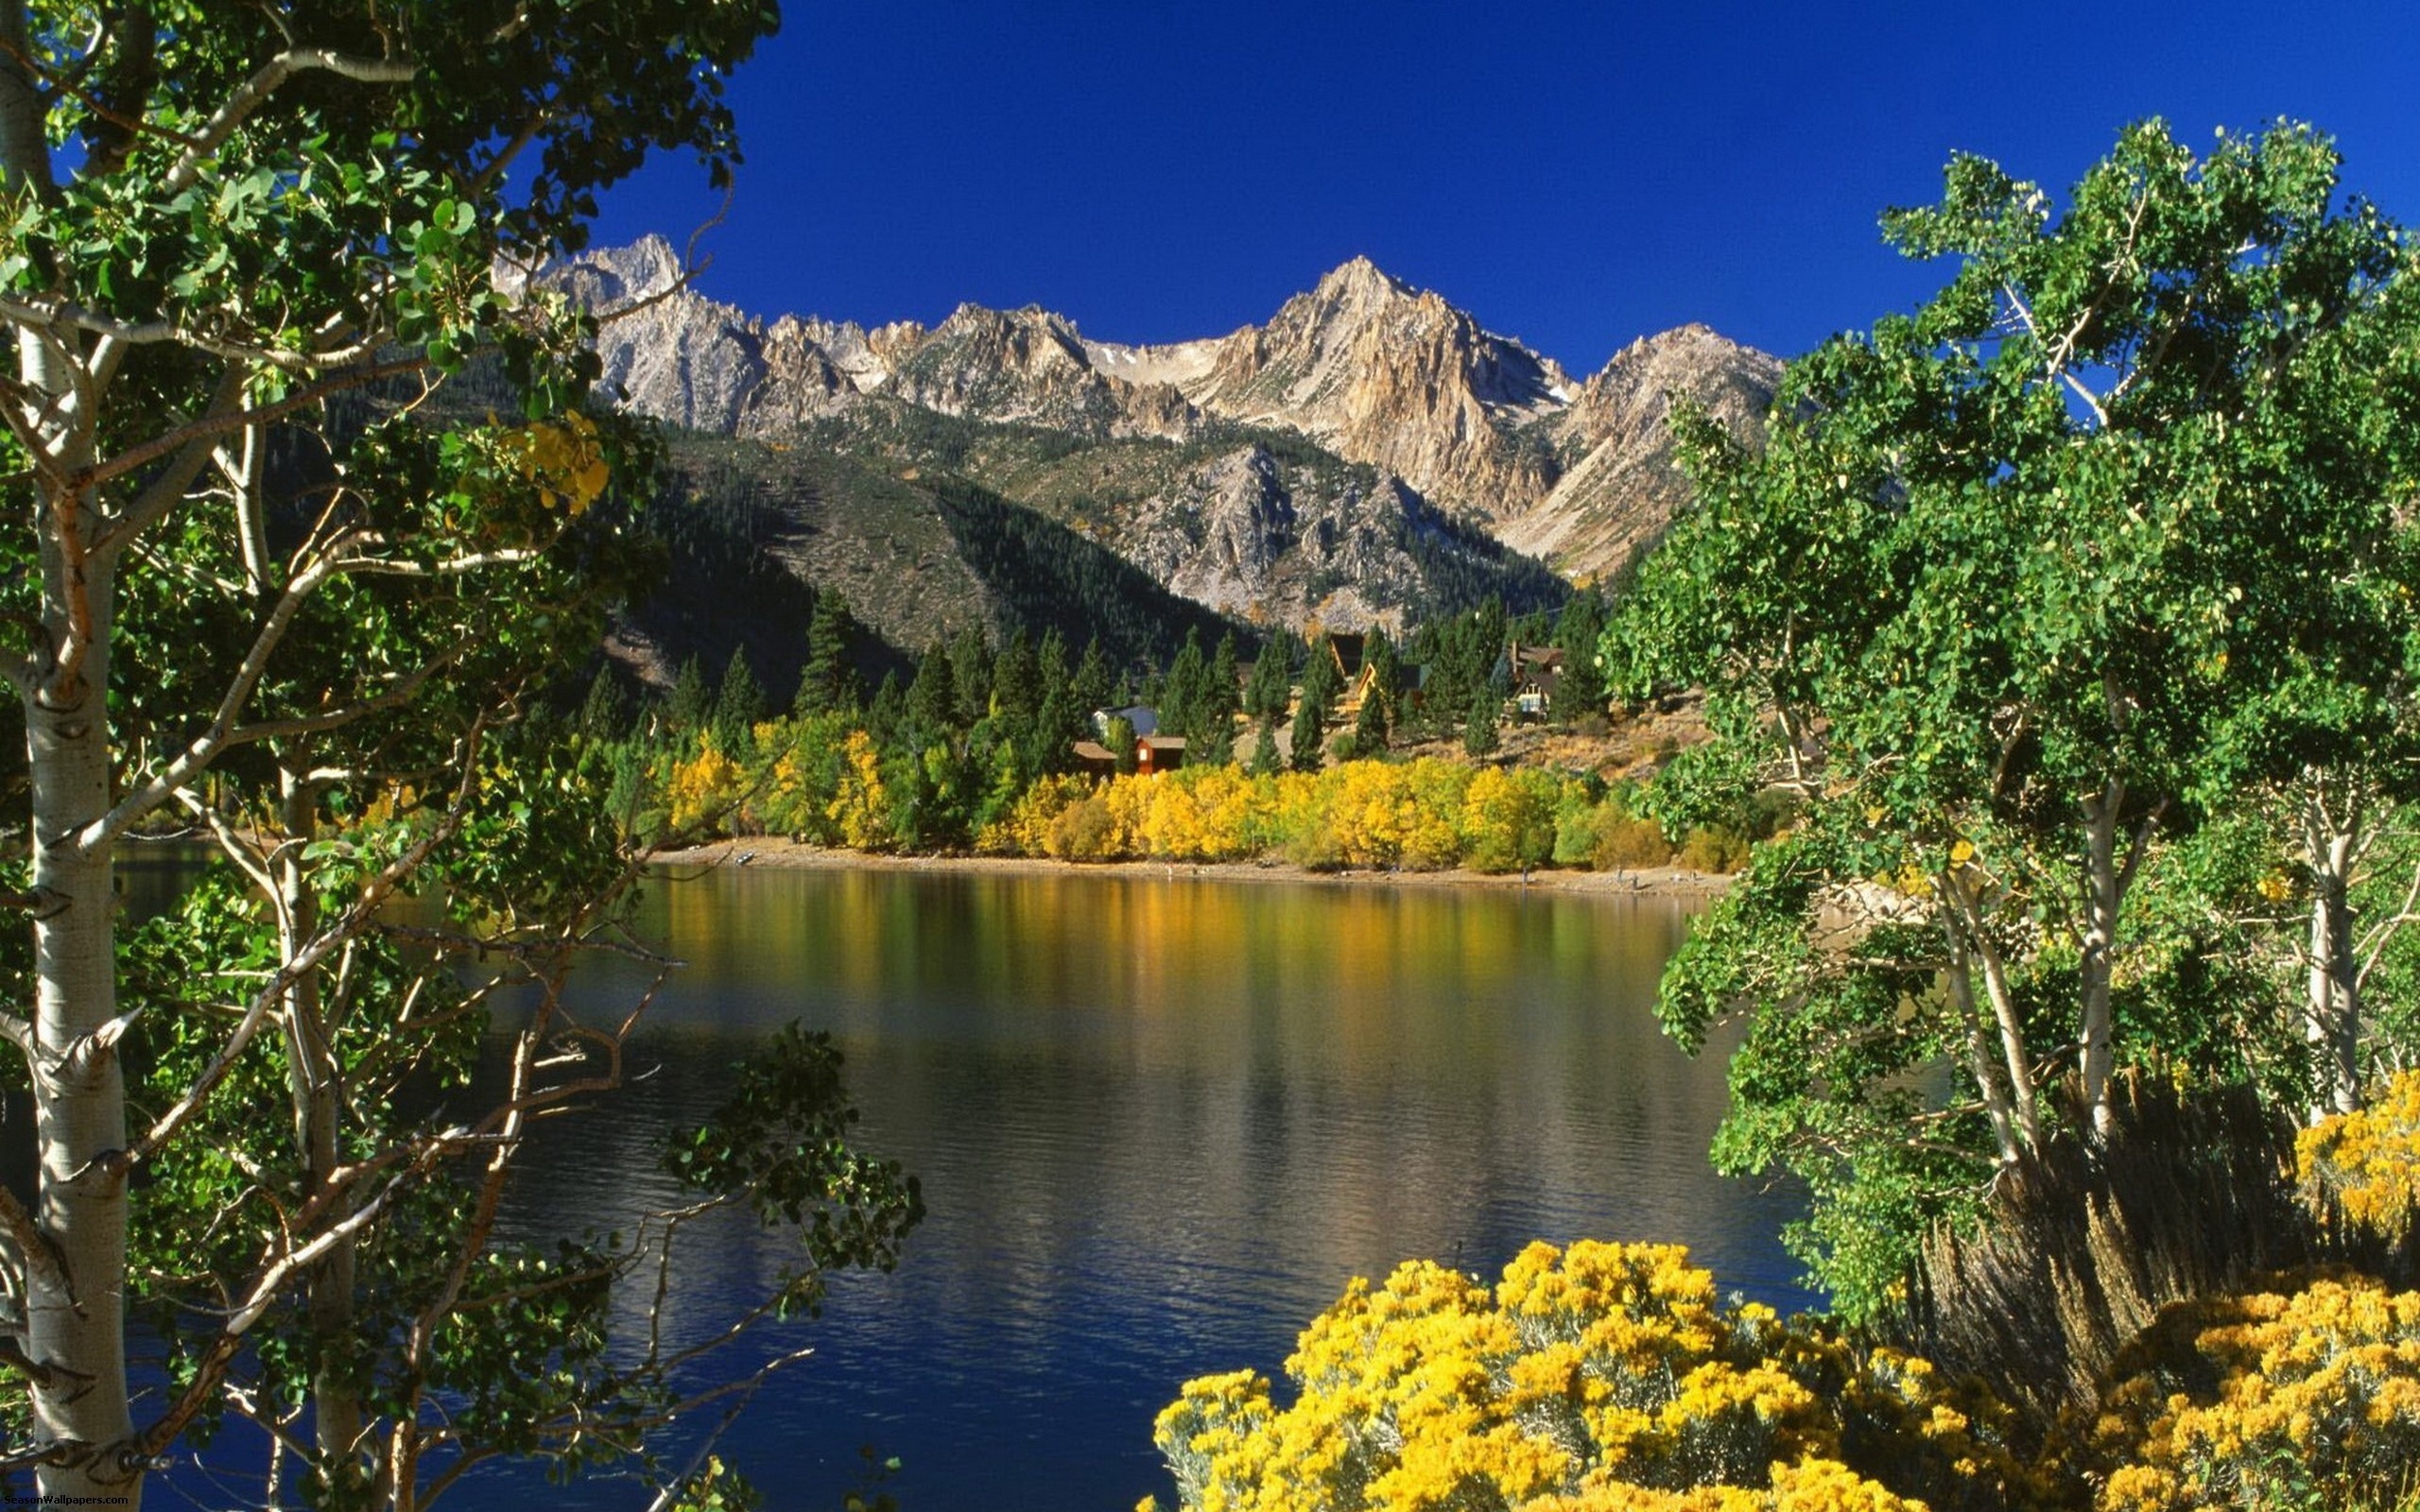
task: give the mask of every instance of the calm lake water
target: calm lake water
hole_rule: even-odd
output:
[[[1730,1288],[1787,1307],[1806,1302],[1774,1238],[1789,1202],[1715,1177],[1703,1153],[1723,1100],[1720,1059],[1692,1063],[1661,1040],[1651,1012],[1657,974],[1687,926],[1685,906],[1668,900],[1059,874],[737,870],[651,886],[647,923],[688,965],[654,1005],[637,1063],[650,1074],[611,1107],[542,1125],[507,1220],[524,1237],[610,1228],[667,1193],[653,1155],[666,1126],[700,1120],[722,1093],[728,1067],[766,1033],[795,1019],[831,1031],[846,1054],[865,1147],[901,1159],[921,1177],[930,1211],[895,1275],[843,1277],[821,1320],[781,1336],[818,1352],[774,1379],[723,1437],[718,1451],[770,1490],[774,1508],[837,1508],[868,1444],[904,1463],[887,1486],[909,1512],[1121,1512],[1168,1486],[1149,1439],[1151,1419],[1187,1376],[1250,1366],[1276,1376],[1297,1332],[1348,1280],[1423,1255],[1490,1274],[1531,1237],[1681,1240]],[[673,1328],[701,1338],[779,1268],[783,1244],[735,1223],[697,1237]],[[484,1512],[529,1504],[535,1482],[509,1476],[461,1487],[446,1503]],[[628,1481],[538,1490],[548,1506],[637,1509]],[[601,969],[579,990],[597,1005],[628,995],[636,979]]]

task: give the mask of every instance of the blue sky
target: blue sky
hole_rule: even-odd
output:
[[[1949,153],[1974,150],[2059,190],[2105,151],[2125,121],[2160,114],[2190,144],[2287,116],[2328,129],[2346,154],[2345,185],[2420,226],[2420,9],[2388,3],[2027,4],[1530,3],[1527,5],[1014,0],[790,0],[784,29],[733,82],[748,158],[728,219],[706,237],[705,292],[753,310],[936,322],[959,301],[1052,307],[1100,339],[1156,341],[1219,335],[1261,318],[1336,264],[1359,253],[1585,373],[1634,336],[1693,319],[1786,355],[1917,300],[1945,275],[1890,253],[1875,232],[1880,209],[1931,199]],[[613,193],[596,230],[601,243],[659,230],[679,243],[716,208],[694,163],[667,159]]]

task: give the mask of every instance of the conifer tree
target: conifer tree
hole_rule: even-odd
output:
[[[1323,725],[1325,711],[1306,694],[1299,705],[1291,729],[1291,765],[1297,772],[1315,773],[1322,766]]]
[[[953,677],[955,725],[959,730],[970,729],[988,713],[994,679],[994,658],[985,629],[979,623],[967,626],[952,642],[950,662]]]
[[[794,703],[794,713],[808,714],[854,707],[858,692],[849,655],[857,631],[855,619],[843,596],[828,590],[817,595],[810,620],[807,650]]]
[[[914,737],[919,743],[937,739],[956,725],[959,709],[958,686],[951,656],[946,646],[937,639],[926,650],[907,695],[906,712],[914,729]]]
[[[1281,768],[1281,761],[1274,736],[1274,719],[1264,719],[1259,724],[1248,769],[1253,777],[1269,777],[1276,775]]]
[[[677,738],[695,734],[706,728],[714,709],[714,701],[700,658],[693,655],[682,664],[666,707],[665,717],[670,732]]]
[[[630,716],[629,702],[618,682],[614,669],[610,662],[599,667],[576,719],[576,727],[582,735],[593,741],[616,740],[627,732]]]
[[[1472,756],[1483,756],[1497,750],[1499,743],[1498,724],[1503,703],[1490,686],[1482,684],[1474,694],[1467,713],[1463,736],[1463,747]]]
[[[720,679],[712,715],[712,726],[719,747],[727,755],[745,749],[754,725],[762,720],[767,713],[764,690],[754,675],[743,647],[735,647]]]

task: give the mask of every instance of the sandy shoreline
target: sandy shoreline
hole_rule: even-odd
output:
[[[651,859],[659,865],[706,868],[739,865],[788,869],[848,869],[1006,874],[1077,874],[1160,879],[1185,878],[1219,881],[1313,883],[1326,885],[1542,889],[1610,896],[1656,895],[1696,898],[1718,896],[1728,887],[1729,877],[1668,867],[1607,872],[1543,869],[1529,873],[1490,874],[1461,869],[1430,871],[1370,870],[1315,871],[1288,863],[1249,861],[1221,863],[1151,862],[1073,863],[1044,859],[943,855],[887,855],[817,847],[777,837],[754,837],[660,852]]]

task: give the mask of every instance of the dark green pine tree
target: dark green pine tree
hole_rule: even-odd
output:
[[[1400,653],[1383,626],[1374,625],[1368,632],[1363,658],[1374,673],[1374,684],[1391,698],[1395,693],[1402,664]]]
[[[1341,673],[1330,640],[1323,634],[1315,639],[1308,648],[1301,680],[1303,697],[1305,703],[1316,703],[1323,713],[1332,709],[1337,696],[1341,690]]]
[[[1088,721],[1093,712],[1109,707],[1115,691],[1112,675],[1098,640],[1095,639],[1089,643],[1070,679],[1070,696],[1080,715]]]
[[[956,700],[955,724],[960,730],[970,729],[988,714],[994,681],[994,658],[985,629],[978,624],[966,627],[951,643],[951,659]]]
[[[942,642],[936,640],[924,655],[907,696],[906,713],[919,744],[940,739],[956,725],[959,712],[957,680],[950,653]]]
[[[1311,698],[1307,691],[1297,709],[1291,730],[1291,766],[1297,772],[1315,773],[1322,769],[1325,709]]]
[[[1274,719],[1260,721],[1248,769],[1253,777],[1275,776],[1282,767],[1274,734]]]
[[[1238,680],[1236,647],[1232,631],[1222,636],[1210,664],[1201,711],[1201,747],[1200,760],[1224,765],[1234,760],[1236,728],[1241,692]]]
[[[1075,764],[1072,748],[1073,742],[1093,737],[1088,710],[1080,706],[1076,696],[1063,637],[1054,628],[1046,632],[1037,656],[1040,694],[1031,769],[1035,774],[1073,771]]]
[[[1553,696],[1552,713],[1560,722],[1568,723],[1604,713],[1611,693],[1597,659],[1607,613],[1604,600],[1595,592],[1582,590],[1567,601],[1555,625],[1551,643],[1564,651],[1564,662]]]
[[[665,719],[669,733],[677,737],[700,732],[706,725],[713,711],[713,699],[699,658],[693,655],[681,667],[665,709]]]
[[[727,753],[746,749],[753,726],[767,716],[766,696],[748,662],[744,647],[735,647],[720,680],[711,722],[719,747]]]
[[[1463,747],[1469,755],[1481,756],[1494,752],[1499,745],[1497,727],[1502,706],[1501,699],[1490,685],[1483,683],[1475,691],[1468,710],[1463,736]]]
[[[1389,722],[1386,699],[1374,684],[1359,707],[1353,732],[1354,748],[1357,755],[1368,757],[1383,753],[1389,746]]]
[[[577,728],[583,736],[592,741],[605,741],[620,739],[629,732],[630,706],[617,679],[615,670],[610,662],[599,668],[577,716]]]
[[[854,617],[843,596],[828,591],[817,596],[810,620],[807,650],[794,704],[794,712],[802,715],[855,708],[859,693],[850,655],[858,631]]]
[[[1039,713],[1043,693],[1038,658],[1028,634],[1021,627],[1014,631],[994,662],[990,701],[992,714],[1009,738],[1029,745]]]
[[[908,719],[906,692],[895,671],[887,671],[867,709],[866,731],[876,747],[887,751],[895,747],[903,736]]]
[[[1197,629],[1189,630],[1164,680],[1159,713],[1163,729],[1167,732],[1190,738],[1201,733],[1207,692],[1208,670]]]
[[[1115,759],[1117,772],[1122,775],[1131,775],[1137,769],[1138,760],[1136,732],[1133,725],[1124,715],[1114,715],[1107,721],[1103,741]]]

